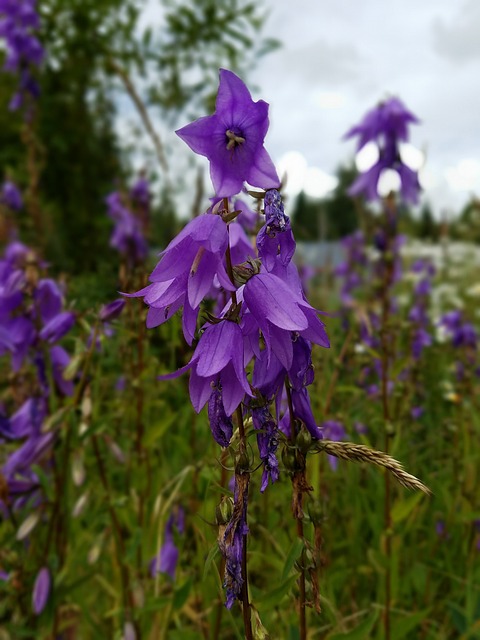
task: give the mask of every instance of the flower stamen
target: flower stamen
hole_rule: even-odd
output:
[[[238,135],[233,131],[229,129],[225,133],[226,137],[228,140],[226,147],[228,151],[229,150],[233,149],[237,146],[241,145],[245,142],[245,138],[239,135]]]

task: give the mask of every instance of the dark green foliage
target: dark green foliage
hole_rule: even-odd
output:
[[[359,226],[358,215],[353,200],[347,195],[347,189],[353,182],[357,174],[356,170],[352,167],[339,167],[336,173],[339,182],[329,198],[321,199],[311,199],[303,191],[298,195],[292,208],[292,214],[295,225],[297,240],[336,240],[352,233]]]

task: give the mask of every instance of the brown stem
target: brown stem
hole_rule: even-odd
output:
[[[292,484],[293,494],[294,516],[296,523],[297,536],[303,543],[304,539],[304,533],[302,516],[303,512],[303,497],[302,488],[307,485],[305,474],[306,469],[305,464],[305,460],[303,459],[302,469],[296,472]],[[298,581],[299,591],[299,612],[300,634],[300,640],[306,640],[307,636],[306,611],[306,580],[305,569],[302,565]],[[290,442],[294,446],[296,436],[295,429],[295,423],[293,405],[288,377],[285,377],[285,387],[290,419]],[[300,483],[295,481],[297,474],[301,475]]]
[[[150,137],[153,143],[158,160],[166,175],[169,169],[161,140],[153,125],[146,108],[126,70],[111,58],[109,64],[111,68],[119,77],[123,83],[126,90],[133,102],[138,112],[146,131]]]
[[[242,562],[242,576],[243,580],[242,589],[242,608],[245,634],[246,640],[253,640],[253,636],[251,618],[251,612],[249,600],[248,587],[247,554],[247,534],[244,534],[243,539]],[[247,451],[247,445],[241,405],[236,408],[236,419],[240,437],[239,452],[241,458]],[[233,271],[230,248],[230,245],[228,241],[226,252],[226,260],[227,272],[232,283],[234,283]],[[237,300],[236,293],[234,289],[231,293],[232,304],[237,305]],[[223,198],[224,210],[228,212],[228,198]],[[249,472],[242,469],[242,475],[246,475],[250,476]],[[245,525],[247,522],[247,513],[245,513]],[[248,492],[248,481],[246,491]],[[237,467],[235,473],[238,474]],[[248,504],[248,496],[247,498],[247,506]]]
[[[110,516],[114,533],[117,560],[120,571],[124,609],[127,614],[127,620],[131,620],[134,607],[133,596],[129,586],[129,579],[128,570],[124,561],[126,553],[121,526],[112,503],[111,494],[104,463],[101,454],[97,436],[93,434],[92,440],[95,456],[99,472],[100,478],[107,500],[107,506]],[[134,625],[137,633],[136,637],[140,639],[138,627]]]

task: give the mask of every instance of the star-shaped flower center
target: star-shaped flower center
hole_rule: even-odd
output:
[[[245,143],[245,139],[239,130],[237,131],[229,129],[225,131],[226,141],[226,147],[229,151]]]

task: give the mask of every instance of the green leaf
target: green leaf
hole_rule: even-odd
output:
[[[414,509],[422,498],[424,494],[418,492],[405,499],[397,501],[394,505],[392,511],[392,519],[394,524],[398,524],[409,516]]]
[[[287,578],[295,563],[298,558],[303,550],[304,544],[302,540],[297,537],[292,544],[287,555],[281,578],[282,582]]]
[[[430,608],[416,613],[400,620],[395,618],[392,625],[391,640],[400,640],[406,637],[409,632],[414,629],[424,620],[429,616]]]
[[[286,596],[298,578],[298,576],[292,576],[283,582],[282,582],[280,586],[262,596],[255,598],[256,604],[261,604],[265,609],[269,609],[275,606],[279,605],[284,596]]]
[[[192,586],[192,581],[190,577],[184,584],[177,589],[175,589],[173,600],[173,609],[177,610],[181,609],[187,600]]]
[[[206,579],[205,578],[209,572],[211,564],[216,558],[219,554],[219,549],[218,544],[215,543],[213,547],[210,550],[205,562],[203,574],[203,579]]]
[[[334,635],[328,636],[328,640],[364,640],[367,638],[371,637],[371,632],[379,616],[380,610],[376,609],[371,612],[369,616],[356,627],[350,631],[343,633],[335,633]]]

